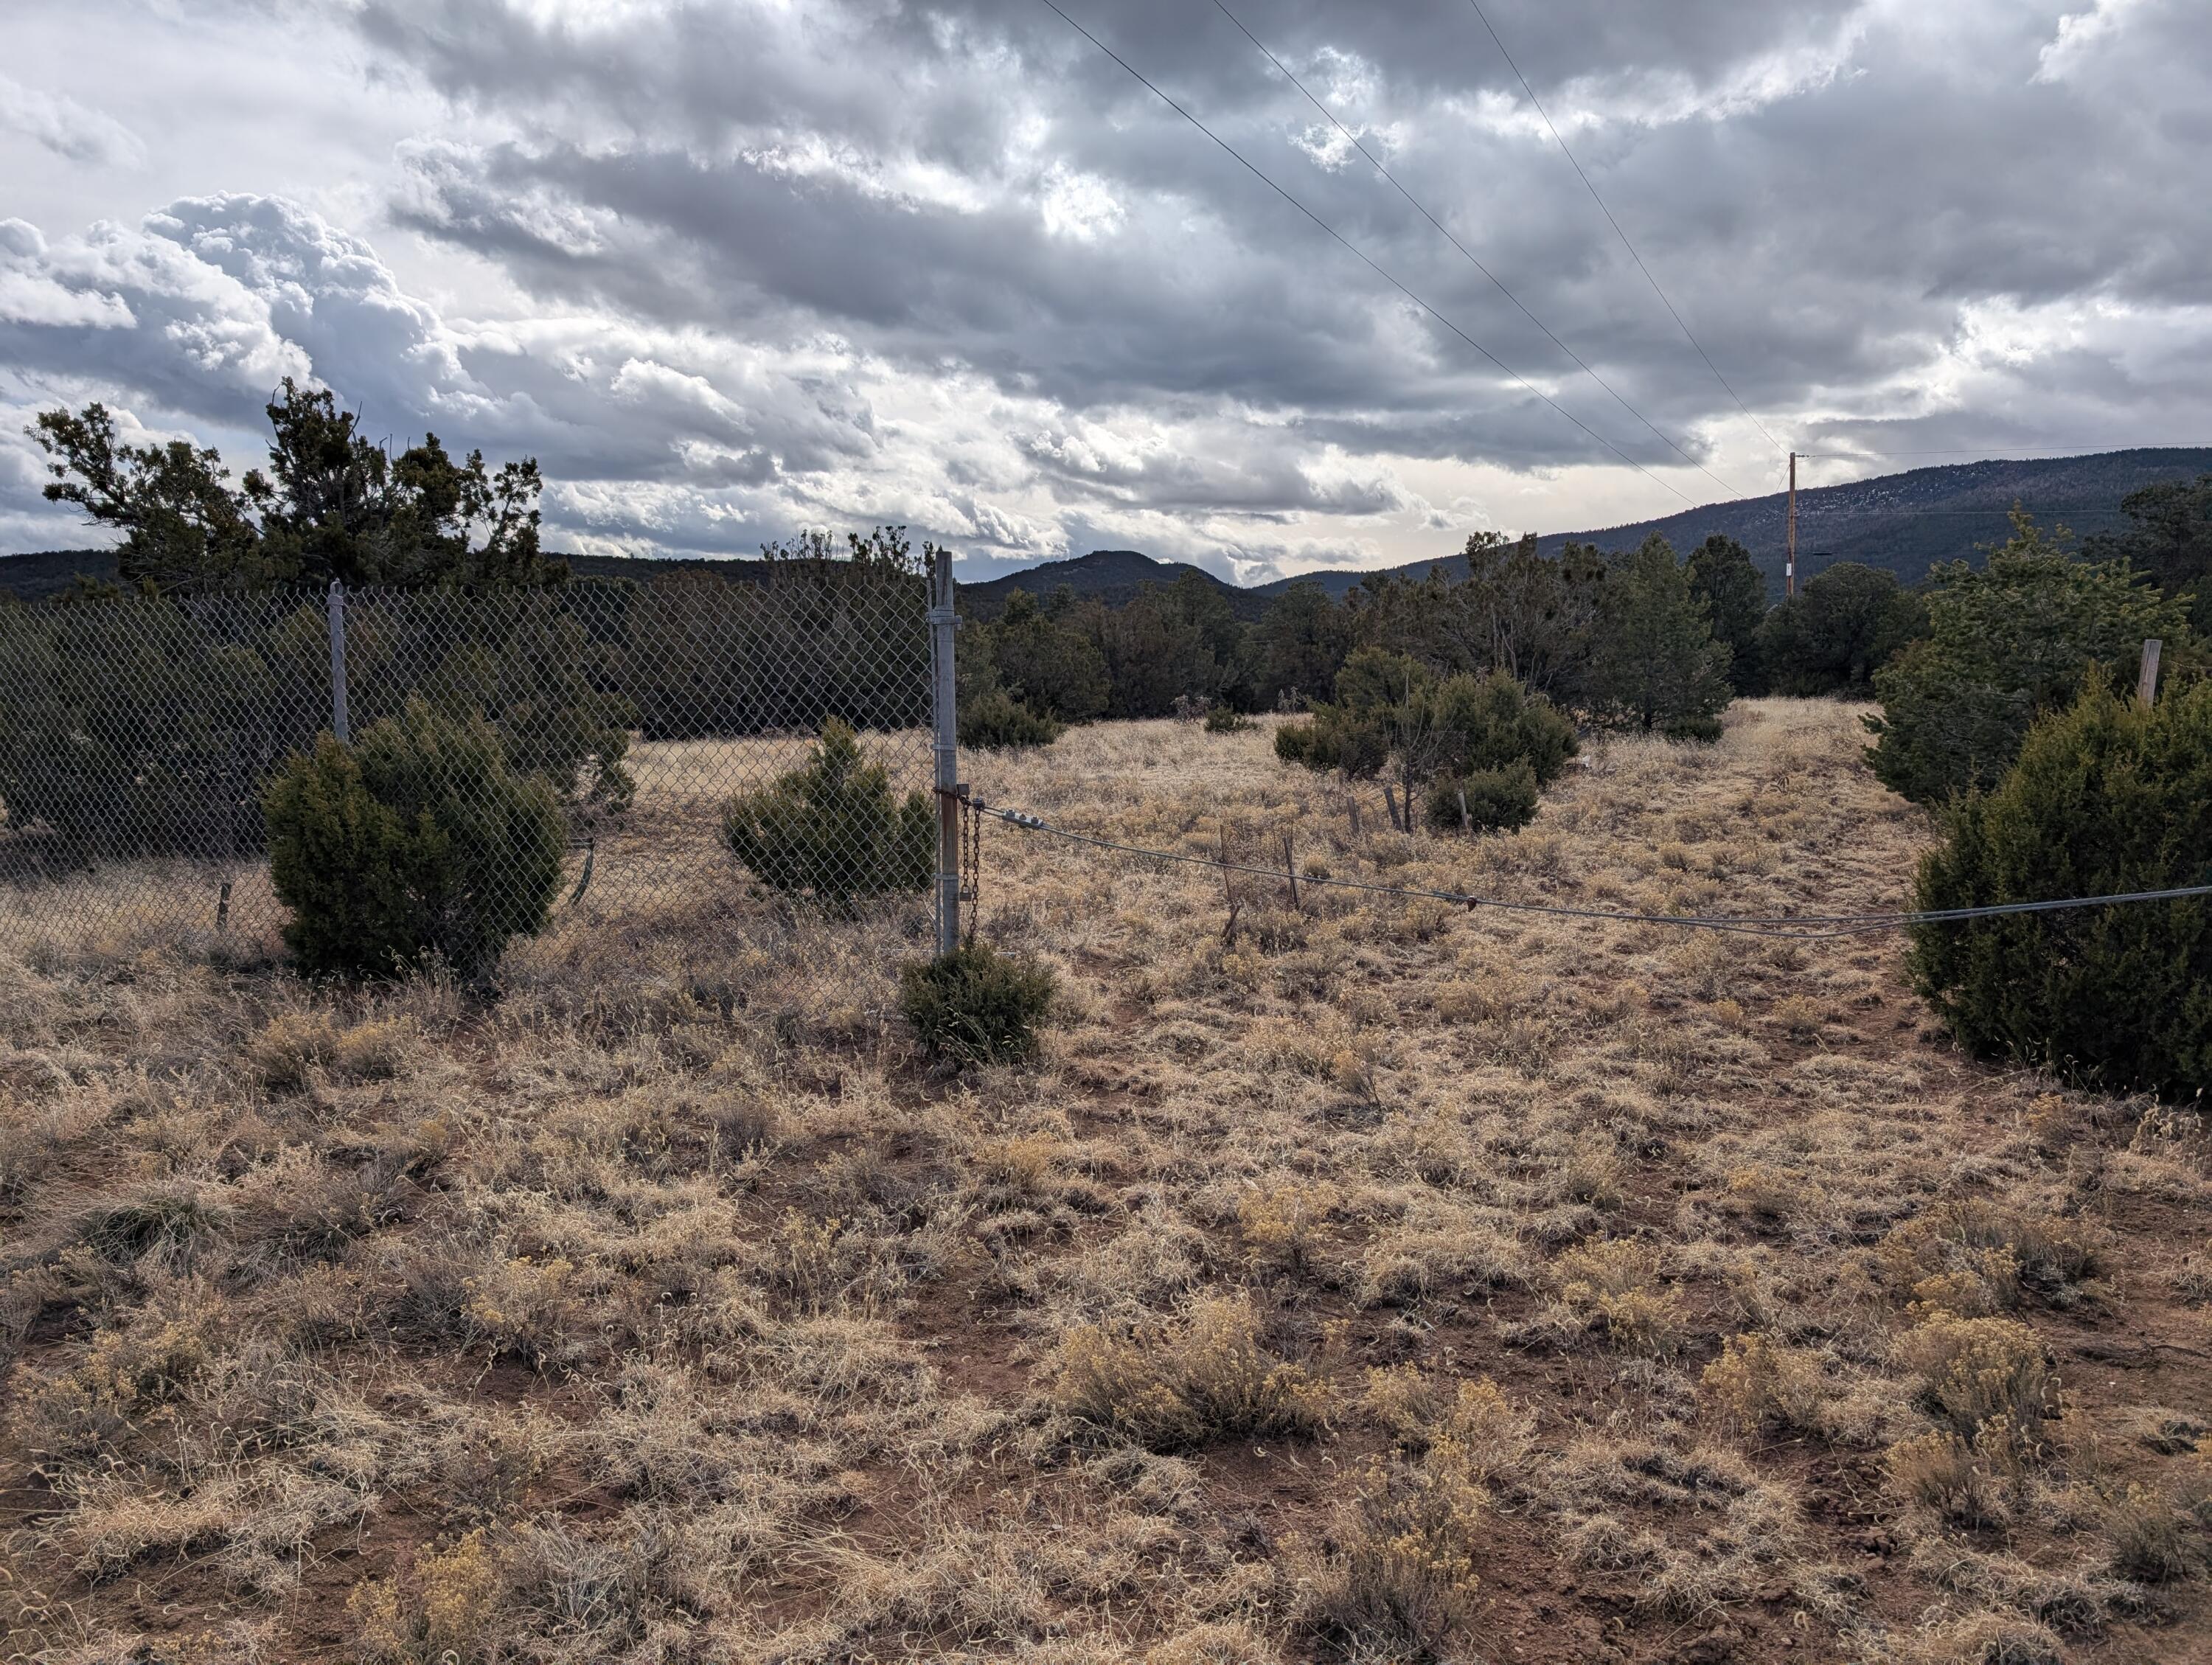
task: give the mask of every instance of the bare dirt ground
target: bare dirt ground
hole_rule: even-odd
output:
[[[311,989],[248,955],[122,917],[92,936],[9,922],[0,954],[0,1657],[64,1661],[1096,1661],[2173,1662],[2210,1657],[2211,1254],[2205,1130],[2193,1110],[2091,1097],[1958,1054],[1905,990],[1894,936],[1799,944],[1463,909],[1115,858],[993,824],[984,832],[983,933],[1056,967],[1065,997],[1037,1064],[945,1078],[915,1055],[896,1018],[896,965],[927,945],[915,908],[842,924],[779,913],[711,866],[650,911],[584,905],[510,956],[494,1004],[428,980],[384,990]],[[1519,836],[1474,842],[1394,835],[1370,799],[1356,837],[1340,787],[1275,762],[1267,738],[1159,722],[1078,730],[1046,754],[969,763],[982,795],[1129,842],[1296,865],[1304,872],[1662,912],[1841,912],[1900,905],[1926,823],[1866,775],[1852,708],[1778,700],[1738,706],[1717,748],[1601,744]]]

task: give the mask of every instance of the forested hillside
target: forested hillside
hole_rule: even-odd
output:
[[[1845,560],[1894,572],[1907,584],[1918,581],[1936,562],[1966,557],[2008,535],[2008,511],[2018,501],[2045,525],[2057,521],[2083,535],[2118,531],[2126,524],[2120,501],[2142,486],[2212,472],[2212,448],[2157,448],[2052,459],[1989,461],[1923,468],[1835,486],[1800,486],[1800,577]],[[977,617],[993,617],[1016,590],[1045,597],[1063,585],[1118,609],[1147,584],[1164,586],[1190,572],[1220,591],[1240,622],[1255,622],[1295,578],[1242,588],[1188,563],[1159,561],[1133,550],[1109,550],[1029,567],[963,589]],[[1662,518],[1603,529],[1541,535],[1540,550],[1553,556],[1571,540],[1626,550],[1656,531],[1680,551],[1718,533],[1745,545],[1776,599],[1781,599],[1787,497],[1776,494],[1706,506]],[[108,550],[41,551],[0,557],[0,589],[28,599],[67,588],[77,572],[112,581],[116,560]],[[669,568],[706,568],[726,573],[751,563],[698,557],[635,557],[570,555],[562,557],[578,577],[639,576]],[[1372,572],[1338,568],[1302,575],[1338,599]],[[1462,558],[1455,554],[1384,570],[1418,578],[1439,563],[1454,577],[1463,575]]]
[[[1936,562],[1972,557],[1981,547],[2005,538],[2010,507],[2020,502],[2045,524],[2061,522],[2078,534],[2114,532],[2126,525],[2120,501],[2141,487],[2212,471],[2212,448],[2158,448],[2034,460],[1998,460],[1917,469],[1836,486],[1806,486],[1811,468],[1801,467],[1799,500],[1800,577],[1844,560],[1895,572],[1907,584],[1918,581]],[[1684,550],[1717,533],[1743,544],[1779,599],[1786,537],[1786,493],[1777,492],[1610,528],[1541,536],[1540,552],[1555,556],[1570,541],[1595,543],[1606,549],[1632,549],[1655,531]],[[1334,595],[1342,595],[1368,574],[1343,570],[1310,574]],[[1417,577],[1436,562],[1419,562],[1392,570]],[[1261,594],[1278,593],[1294,580],[1259,586]],[[1455,577],[1463,565],[1455,556],[1441,563]]]

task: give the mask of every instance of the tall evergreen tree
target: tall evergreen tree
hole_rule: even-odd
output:
[[[112,416],[101,404],[41,412],[29,433],[52,459],[46,498],[80,505],[94,522],[121,532],[118,565],[125,584],[165,592],[252,587],[289,582],[514,587],[562,582],[566,566],[544,559],[539,543],[541,478],[534,459],[488,469],[480,451],[457,461],[433,434],[395,457],[360,432],[358,414],[341,409],[330,390],[301,387],[289,377],[265,410],[273,431],[267,471],[250,470],[234,489],[216,453],[181,441],[140,447],[118,442]]]
[[[1606,583],[1606,598],[1592,669],[1594,704],[1599,715],[1613,723],[1677,738],[1713,739],[1720,733],[1720,714],[1732,696],[1728,680],[1729,648],[1715,640],[1706,612],[1666,539],[1655,532],[1631,554],[1616,558]]]
[[[1765,583],[1742,544],[1723,534],[1708,536],[1687,557],[1685,572],[1692,594],[1705,605],[1714,636],[1731,650],[1728,679],[1739,696],[1761,691],[1763,682],[1756,633],[1768,611]]]
[[[1871,694],[1874,672],[1910,642],[1928,632],[1924,599],[1902,586],[1894,572],[1843,561],[1812,577],[1791,597],[1768,614],[1759,632],[1757,649],[1767,692],[1801,696],[1842,694],[1863,698]]]
[[[1012,592],[1000,617],[970,632],[971,641],[963,643],[963,653],[973,648],[995,671],[995,682],[1015,701],[1039,714],[1070,723],[1089,722],[1106,710],[1110,692],[1106,659],[1096,643],[1074,625],[1048,613],[1027,591]]]
[[[1331,599],[1318,583],[1306,579],[1290,585],[1270,606],[1254,630],[1259,704],[1328,701],[1334,696],[1336,678],[1355,641],[1349,611]]]

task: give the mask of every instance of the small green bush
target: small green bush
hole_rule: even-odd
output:
[[[542,778],[510,769],[495,732],[480,720],[454,720],[412,699],[400,716],[374,723],[350,749],[325,733],[311,754],[294,754],[266,784],[261,806],[270,831],[271,884],[292,915],[283,933],[301,969],[310,974],[377,975],[404,970],[436,958],[465,978],[488,972],[511,936],[544,930],[561,880],[566,829],[556,793]]]
[[[1009,959],[985,944],[970,944],[930,960],[909,963],[901,970],[900,1007],[922,1044],[933,1055],[963,1063],[1012,1061],[1029,1056],[1036,1049],[1036,1027],[1049,1009],[1056,982],[1049,969]]]
[[[1670,741],[1711,744],[1721,739],[1724,728],[1723,720],[1718,714],[1692,713],[1679,715],[1666,721],[1662,726],[1662,737]]]
[[[833,910],[846,911],[859,899],[926,889],[935,871],[935,817],[927,794],[914,791],[902,802],[894,799],[884,767],[865,762],[852,727],[833,717],[823,723],[813,757],[805,768],[782,775],[771,787],[736,799],[724,812],[724,842],[760,882],[784,895],[808,895]]]
[[[963,748],[980,750],[1007,750],[1051,745],[1065,732],[1065,724],[1051,715],[1035,711],[1002,690],[994,690],[963,704],[958,714],[958,742]]]
[[[1534,766],[1524,757],[1501,768],[1474,770],[1462,776],[1447,776],[1438,781],[1429,793],[1425,815],[1431,829],[1443,833],[1462,829],[1462,799],[1463,793],[1467,817],[1474,831],[1514,830],[1528,824],[1536,815],[1539,800],[1537,777]]]
[[[1338,677],[1338,701],[1315,706],[1310,721],[1279,727],[1274,741],[1278,757],[1318,770],[1336,769],[1354,778],[1370,778],[1388,771],[1407,786],[1528,763],[1540,787],[1554,779],[1579,749],[1573,724],[1546,699],[1504,672],[1438,677],[1409,656],[1364,647],[1352,654]]]
[[[1249,729],[1253,725],[1247,716],[1226,706],[1217,705],[1209,708],[1204,719],[1203,726],[1206,733],[1236,733]]]
[[[1947,812],[1946,841],[1922,860],[1915,904],[1925,910],[2183,887],[2212,881],[2212,684],[2199,683],[2149,708],[2119,696],[2095,672],[2073,707],[2039,721],[2029,732],[2015,764],[1993,792],[1971,794]],[[1981,1051],[2013,1055],[2094,1086],[2191,1095],[2212,1085],[2212,906],[2202,898],[1916,926],[1908,966],[1918,989],[1961,1040]]]

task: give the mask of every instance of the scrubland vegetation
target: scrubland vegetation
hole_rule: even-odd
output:
[[[967,998],[899,976],[927,934],[918,902],[856,890],[828,909],[750,892],[731,862],[649,914],[569,910],[508,947],[492,982],[304,983],[280,961],[120,920],[95,940],[9,921],[0,941],[1,1656],[58,1661],[2180,1661],[2212,1651],[2206,1532],[2212,1521],[2212,1174],[2197,1103],[2105,1093],[1960,1051],[1908,990],[1905,942],[1889,935],[1799,943],[1480,911],[1107,857],[994,824],[986,829],[979,978],[996,1011],[1027,1015],[1049,969],[1057,989],[1034,1056],[951,1024],[933,1055],[905,1018]],[[1346,781],[1277,757],[1278,722],[1102,724],[965,764],[982,795],[1145,846],[1214,854],[1330,875],[1622,908],[1838,912],[1904,906],[1935,823],[1869,775],[1856,707],[1740,700],[1714,745],[1600,732],[1557,773],[1528,828],[1480,839],[1351,821]]]

